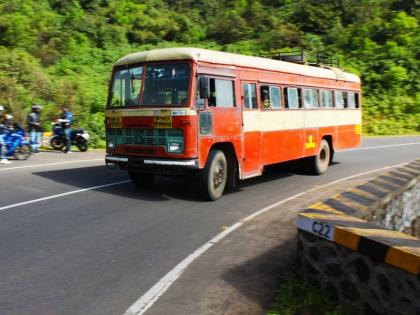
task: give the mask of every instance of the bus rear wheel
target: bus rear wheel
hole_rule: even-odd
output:
[[[155,174],[142,173],[129,171],[129,177],[134,186],[145,188],[151,188],[151,187],[153,184],[155,178]]]
[[[323,139],[322,138],[317,154],[314,156],[309,158],[308,163],[310,173],[317,175],[320,175],[325,173],[326,172],[331,161],[331,149],[327,140]]]
[[[220,150],[212,150],[209,154],[207,162],[205,167],[202,171],[200,175],[200,185],[203,197],[207,200],[213,201],[219,199],[223,194],[226,185],[228,170],[227,166],[227,162],[225,154]]]

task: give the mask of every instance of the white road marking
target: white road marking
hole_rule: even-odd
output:
[[[34,203],[66,196],[83,192],[97,189],[107,187],[118,185],[130,182],[129,180],[123,180],[125,181],[121,181],[102,185],[94,186],[82,189],[70,191],[65,193],[58,194],[45,197],[26,201],[5,206],[0,207],[0,211],[4,211],[4,210],[21,206]]]
[[[2,168],[1,167],[0,172],[2,171],[18,169],[36,167],[43,166],[47,166],[65,164],[69,164],[85,162],[101,161],[105,161],[105,158],[100,158],[102,159],[94,159],[78,160],[72,161],[58,162],[52,163],[36,164],[21,166],[14,167]]]
[[[204,253],[210,248],[228,235],[240,227],[246,222],[280,205],[297,198],[307,193],[320,189],[357,177],[397,167],[409,164],[407,163],[403,163],[364,172],[336,180],[327,184],[321,185],[279,201],[261,209],[238,222],[214,237],[209,241],[196,250],[188,256],[177,265],[162,278],[151,288],[136,301],[123,315],[143,315],[167,290],[182,274],[190,264],[194,262],[198,257]]]
[[[394,147],[402,146],[415,145],[420,145],[420,142],[411,142],[413,143],[408,143],[389,145],[376,146],[368,147],[362,147],[358,148],[346,149],[338,151],[336,152],[338,153],[351,151],[366,150],[383,148]]]

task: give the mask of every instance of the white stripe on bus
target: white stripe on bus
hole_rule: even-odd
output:
[[[260,131],[264,132],[271,131],[277,131],[292,130],[308,128],[330,127],[361,124],[361,114],[360,110],[285,110],[279,111],[273,110],[259,111],[244,111],[243,114],[244,132]]]

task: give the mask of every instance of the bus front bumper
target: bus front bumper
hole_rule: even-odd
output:
[[[107,166],[110,164],[117,165],[123,170],[143,172],[159,174],[181,174],[190,171],[199,170],[198,159],[163,159],[142,157],[120,156],[110,155],[106,155],[105,162]]]

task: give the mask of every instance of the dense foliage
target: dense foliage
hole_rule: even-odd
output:
[[[77,124],[88,127],[94,135],[95,144],[103,135],[103,110],[110,70],[113,62],[126,53],[158,47],[177,46],[196,46],[255,55],[273,54],[279,50],[301,48],[314,53],[321,52],[333,53],[341,57],[343,67],[360,75],[364,85],[365,131],[378,134],[420,132],[419,55],[420,39],[415,0],[180,0],[17,0],[0,0],[0,101],[19,121],[24,121],[31,104],[35,102],[44,106],[43,117],[46,123],[58,115],[59,108],[63,105],[70,106],[76,116]]]

